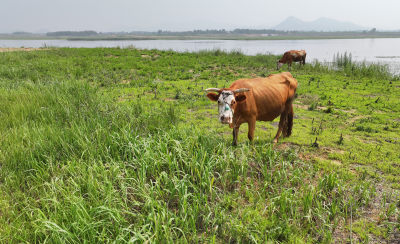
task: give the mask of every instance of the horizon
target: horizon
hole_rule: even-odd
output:
[[[121,0],[110,2],[102,0],[90,0],[82,2],[76,0],[55,2],[50,0],[42,0],[38,2],[23,0],[17,2],[10,0],[4,0],[0,13],[0,33],[26,32],[37,33],[42,33],[67,30],[76,31],[93,30],[97,32],[119,32],[148,31],[152,32],[160,30],[179,31],[214,29],[270,29],[292,16],[303,21],[308,22],[323,18],[331,19],[342,22],[349,22],[367,29],[376,28],[380,30],[400,30],[400,17],[396,12],[400,7],[400,3],[393,0],[383,0],[384,4],[369,0],[364,1],[358,0],[349,2],[344,0],[321,2],[317,0],[307,0],[307,4],[292,0],[283,3],[275,2],[267,3],[261,0],[225,0],[215,1],[205,0],[201,2],[190,0],[171,0],[167,1],[151,0],[146,2]],[[357,15],[353,14],[357,9]]]
[[[199,31],[205,31],[210,30],[231,32],[238,29],[261,30],[267,30],[289,32],[359,32],[366,31],[370,30],[374,28],[379,32],[399,32],[400,29],[378,29],[374,27],[359,26],[361,29],[347,30],[337,30],[333,31],[329,30],[301,30],[277,29],[276,27],[286,21],[294,19],[303,22],[310,23],[322,20],[327,20],[334,21],[338,23],[352,24],[357,25],[351,22],[343,21],[325,17],[319,17],[313,20],[309,21],[305,21],[299,18],[292,16],[288,16],[282,21],[276,25],[271,27],[261,28],[252,28],[240,27],[224,28],[202,29],[192,29],[176,30],[168,29],[146,30],[120,30],[102,31],[91,29],[73,30],[69,29],[65,29],[55,30],[43,32],[31,32],[23,30],[19,30],[11,32],[6,32],[0,33],[1,34],[25,33],[30,34],[43,34],[55,32],[76,32],[93,31],[99,34],[106,33],[131,33],[138,32],[151,33],[155,33],[160,31],[165,32],[170,32],[177,33]]]

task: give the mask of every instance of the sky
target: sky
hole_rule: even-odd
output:
[[[291,15],[305,21],[311,21],[321,17],[331,18],[341,21],[347,21],[368,28],[375,28],[383,30],[400,30],[400,0],[265,0],[128,0],[0,0],[0,33],[8,33],[18,31],[41,32],[71,30],[75,31],[86,30],[92,30],[100,32],[137,31],[151,31],[164,30],[179,31],[199,29],[225,29],[230,30],[236,28],[269,28],[278,24]]]

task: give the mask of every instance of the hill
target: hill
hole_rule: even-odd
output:
[[[333,19],[325,18],[320,18],[313,21],[304,21],[294,17],[289,17],[283,21],[279,24],[272,28],[278,30],[285,30],[285,31],[289,30],[294,31],[292,30],[301,31],[357,31],[369,29],[350,22],[346,22],[338,21]]]

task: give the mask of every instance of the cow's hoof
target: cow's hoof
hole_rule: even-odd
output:
[[[278,143],[278,139],[274,139],[273,142],[274,144]]]

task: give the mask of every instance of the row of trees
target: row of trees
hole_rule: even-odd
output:
[[[332,34],[337,35],[345,36],[362,35],[394,35],[398,36],[400,32],[379,32],[374,28],[368,31],[348,31],[334,32],[312,31],[286,31],[270,29],[237,29],[232,30],[220,29],[192,30],[194,31],[178,31],[158,30],[157,32],[147,31],[118,32],[107,32],[85,31],[63,31],[49,32],[45,35],[54,37],[65,36],[75,36],[79,37],[86,36],[109,35],[137,35],[152,36],[156,35],[161,36],[185,36],[208,35],[224,35],[228,34],[235,35],[252,35],[250,34],[259,35],[277,35],[300,36],[331,36]]]
[[[95,31],[57,31],[55,32],[47,32],[46,35],[49,36],[94,36],[99,34]]]
[[[157,33],[153,32],[148,32],[145,34],[154,35],[154,34],[161,35],[193,35],[216,34],[235,34],[239,35],[246,34],[269,35],[299,35],[306,36],[319,35],[317,36],[324,35],[332,35],[332,33],[337,34],[345,35],[360,34],[372,34],[370,33],[378,34],[382,33],[387,34],[386,32],[377,32],[375,27],[369,31],[339,31],[335,32],[313,31],[288,31],[269,29],[240,29],[238,28],[230,31],[223,29],[208,29],[204,30],[182,31],[167,31],[159,30]]]
[[[157,35],[184,35],[182,36],[189,35],[195,35],[214,34],[226,34],[230,32],[223,29],[205,29],[207,30],[202,30],[184,31],[168,31],[158,30]]]

